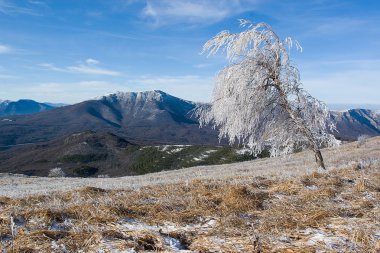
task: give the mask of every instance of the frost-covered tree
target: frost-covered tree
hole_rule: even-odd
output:
[[[255,24],[247,20],[239,20],[244,31],[237,33],[222,31],[204,44],[202,53],[213,55],[221,51],[227,54],[228,65],[218,73],[215,79],[215,84],[211,106],[201,107],[197,110],[201,126],[210,124],[219,129],[219,138],[228,138],[231,144],[237,141],[249,147],[254,155],[256,155],[269,148],[271,156],[276,156],[290,153],[297,149],[311,149],[315,152],[316,161],[320,167],[325,168],[320,150],[321,146],[332,146],[339,143],[327,130],[335,128],[330,120],[329,113],[325,104],[311,96],[302,86],[298,69],[289,59],[289,52],[294,45],[299,51],[303,51],[298,42],[289,38],[281,40],[271,27],[265,23]]]

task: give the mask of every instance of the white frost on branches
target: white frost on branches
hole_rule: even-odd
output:
[[[248,20],[240,20],[241,26],[245,28],[243,32],[234,34],[227,31],[222,31],[204,45],[202,53],[213,55],[221,51],[226,53],[229,64],[216,75],[215,84],[211,106],[201,107],[197,110],[201,126],[210,124],[219,129],[219,138],[228,138],[231,144],[237,141],[249,147],[255,156],[269,147],[272,157],[292,152],[296,149],[312,148],[315,153],[323,146],[332,146],[339,143],[327,130],[334,130],[335,126],[330,121],[329,112],[325,104],[314,98],[303,89],[297,67],[290,61],[288,52],[294,47],[301,51],[302,49],[298,42],[289,38],[281,40],[268,24],[262,23],[254,24]]]

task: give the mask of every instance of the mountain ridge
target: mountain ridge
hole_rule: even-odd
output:
[[[198,119],[193,115],[193,111],[199,103],[181,99],[159,90],[141,92],[118,92],[78,103],[27,115],[15,115],[0,119],[0,146],[16,145],[26,143],[34,143],[50,141],[56,138],[77,132],[91,131],[110,132],[142,145],[159,144],[202,144],[219,145],[218,132],[210,127],[199,128]],[[375,136],[380,134],[380,116],[375,112],[363,109],[355,109],[344,112],[331,111],[331,117],[337,124],[338,133],[334,133],[340,140],[356,140],[359,135]],[[222,144],[228,143],[223,140]]]
[[[174,144],[219,144],[217,133],[210,128],[199,128],[198,121],[190,112],[196,107],[196,103],[178,98],[161,91],[152,91],[148,92],[140,92],[118,93],[91,100],[84,101],[80,103],[41,112],[36,114],[8,117],[10,121],[0,121],[0,145],[11,145],[23,143],[48,141],[61,136],[76,132],[82,132],[87,130],[112,132],[121,136],[141,143]]]

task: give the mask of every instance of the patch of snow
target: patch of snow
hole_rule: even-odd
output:
[[[206,151],[202,154],[200,156],[196,157],[193,158],[194,161],[200,161],[204,160],[204,159],[209,157],[210,154],[215,152],[218,150],[210,150]]]
[[[241,155],[250,154],[251,153],[251,149],[245,148],[241,149],[237,149],[236,151],[236,154]]]
[[[363,192],[363,199],[366,200],[366,199],[369,200],[376,200],[376,197],[372,194],[374,193],[367,192]]]
[[[177,232],[181,233],[185,231],[189,232],[193,231],[202,232],[206,232],[212,229],[217,225],[217,221],[213,218],[209,217],[204,217],[206,218],[201,218],[199,223],[193,224],[188,224],[184,226],[180,226],[176,224],[171,223],[167,223],[162,225],[155,225],[153,226],[140,221],[135,219],[125,219],[117,223],[120,228],[133,232],[134,231],[148,231],[154,233],[161,238],[166,248],[172,250],[169,252],[188,252],[185,245],[184,245],[177,239],[168,235],[173,232]]]
[[[190,145],[163,145],[161,146],[154,146],[160,151],[164,151],[162,152],[167,151],[169,153],[176,153],[182,150],[186,147],[192,146]],[[170,148],[175,148],[173,149]]]
[[[171,150],[169,153],[177,153],[183,150],[185,148],[181,147],[180,148],[176,148]]]
[[[171,236],[165,236],[164,238],[163,236],[164,242],[171,250],[185,250],[186,248],[178,239],[170,237]]]
[[[347,249],[353,250],[357,250],[358,246],[357,245],[346,238],[341,236],[337,236],[331,233],[326,232],[318,229],[313,229],[309,228],[304,231],[305,236],[306,235],[311,235],[306,243],[306,244],[311,245],[322,244],[320,243],[324,244],[325,248],[325,249],[333,251],[341,251]]]
[[[307,189],[313,191],[318,189],[318,187],[314,185],[310,185],[312,186],[306,186]]]
[[[53,251],[54,249],[54,252],[69,252],[66,248],[64,244],[59,244],[55,241],[53,240],[51,243],[51,247]]]
[[[106,253],[110,252],[115,253],[137,253],[137,251],[136,251],[132,248],[129,249],[119,250],[115,248],[111,245],[107,245],[107,242],[103,241],[101,241],[104,246],[105,244],[106,248],[107,249],[98,249],[97,248],[96,253]]]
[[[278,241],[287,243],[291,243],[291,239],[289,237],[285,236],[281,236],[275,239],[279,240]]]

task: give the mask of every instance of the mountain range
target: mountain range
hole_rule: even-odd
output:
[[[66,106],[28,115],[17,115],[0,118],[0,146],[4,146],[28,143],[40,143],[77,132],[91,131],[110,132],[139,144],[218,144],[217,132],[211,128],[199,128],[198,121],[192,114],[192,110],[196,107],[196,103],[175,97],[161,91],[149,91],[147,92],[137,92],[117,93],[72,105]]]
[[[204,144],[215,145],[219,144],[217,131],[209,127],[199,128],[198,120],[193,116],[193,110],[197,105],[197,103],[177,98],[160,90],[143,92],[120,92],[75,104],[57,108],[30,100],[21,100],[17,102],[2,102],[0,108],[3,113],[0,117],[0,147],[30,143],[39,143],[53,140],[59,137],[86,131],[107,132],[115,134],[140,145],[163,144]],[[332,111],[331,116],[336,123],[338,132],[334,133],[337,138],[345,140],[356,140],[359,135],[375,136],[380,134],[380,115],[374,111],[363,109],[353,109],[344,112]],[[34,113],[25,115],[28,111]],[[25,114],[23,115],[9,115],[11,114]]]

